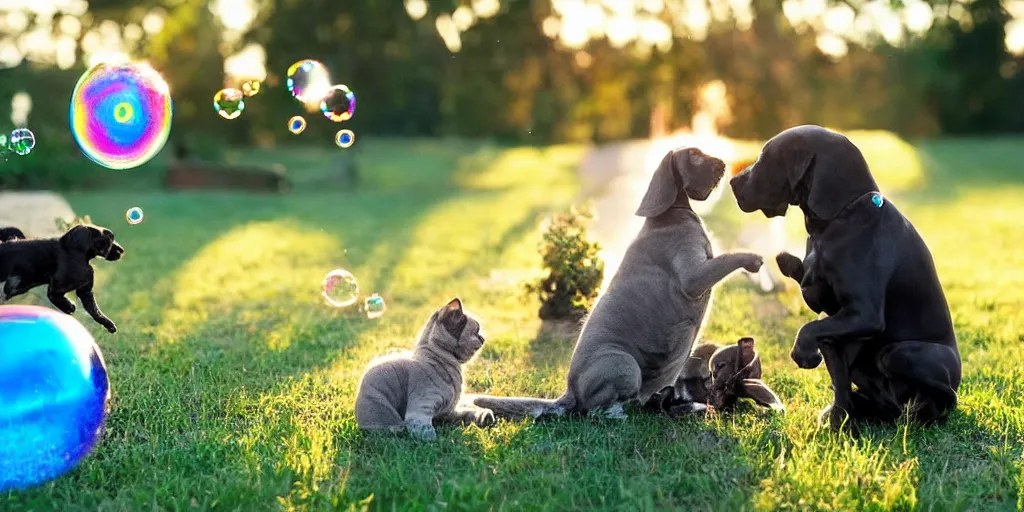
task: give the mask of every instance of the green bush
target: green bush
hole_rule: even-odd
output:
[[[547,275],[538,282],[527,284],[527,291],[540,299],[539,318],[546,320],[579,320],[590,310],[597,296],[604,274],[604,262],[598,257],[599,245],[587,239],[587,228],[594,215],[589,208],[578,209],[574,208],[568,212],[555,215],[543,236],[541,247],[543,263]]]

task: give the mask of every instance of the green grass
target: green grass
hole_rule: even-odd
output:
[[[357,193],[302,186],[286,197],[218,193],[106,192],[70,196],[76,211],[114,228],[129,254],[118,264],[97,263],[99,302],[121,329],[109,336],[78,312],[104,349],[114,396],[106,436],[94,454],[70,474],[31,490],[0,495],[0,510],[175,510],[476,509],[879,510],[1008,510],[1024,506],[1024,369],[1024,202],[1024,145],[1020,140],[938,141],[914,145],[870,135],[860,141],[892,200],[910,217],[931,247],[957,324],[965,368],[960,407],[947,425],[926,430],[910,424],[872,430],[858,439],[816,430],[815,417],[830,397],[825,369],[802,371],[787,358],[798,325],[813,318],[795,291],[765,296],[733,277],[719,289],[704,336],[725,341],[749,334],[758,337],[767,379],[789,406],[786,417],[772,417],[748,407],[734,413],[677,420],[634,414],[626,422],[600,421],[503,423],[490,430],[444,428],[436,444],[363,436],[355,426],[352,408],[360,371],[376,356],[407,348],[427,315],[456,293],[484,321],[489,343],[468,369],[468,388],[476,393],[557,395],[562,389],[573,342],[541,329],[534,304],[522,299],[522,281],[538,274],[539,225],[544,216],[578,200],[574,169],[582,150],[574,147],[504,149],[470,144],[408,141],[362,141],[366,186]],[[388,313],[377,322],[323,306],[317,292],[324,273],[341,266],[358,276],[363,294],[378,292],[388,300]],[[238,154],[241,160],[285,162],[297,183],[317,183],[331,152]],[[725,232],[739,220],[731,198],[726,196],[708,221]],[[147,220],[137,227],[124,225],[124,210],[143,206]]]

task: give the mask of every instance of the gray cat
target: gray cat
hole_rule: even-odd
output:
[[[420,334],[413,353],[383,358],[373,362],[364,375],[358,390],[355,406],[356,421],[361,429],[397,432],[406,429],[413,435],[427,441],[436,439],[434,424],[456,423],[486,426],[494,422],[493,413],[488,409],[457,406],[463,390],[462,365],[468,362],[484,344],[480,323],[465,312],[460,298],[454,298],[430,317]]]

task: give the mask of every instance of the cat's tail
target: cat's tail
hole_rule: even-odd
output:
[[[573,409],[573,401],[567,394],[557,399],[545,399],[525,397],[499,397],[487,395],[468,395],[463,398],[478,407],[490,409],[497,418],[516,420],[527,418],[538,418],[542,416],[562,416]]]

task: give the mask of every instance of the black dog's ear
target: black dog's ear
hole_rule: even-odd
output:
[[[92,247],[92,236],[88,227],[80,225],[76,225],[67,231],[59,240],[61,247],[67,251],[78,251],[87,252]]]
[[[676,167],[677,161],[686,157],[686,149],[675,149],[667,153],[654,173],[648,188],[635,214],[642,217],[655,217],[665,212],[677,199],[679,192],[679,187]]]
[[[802,184],[804,179],[815,163],[815,156],[812,152],[801,149],[789,149],[783,158],[786,168],[790,189],[794,194]]]

